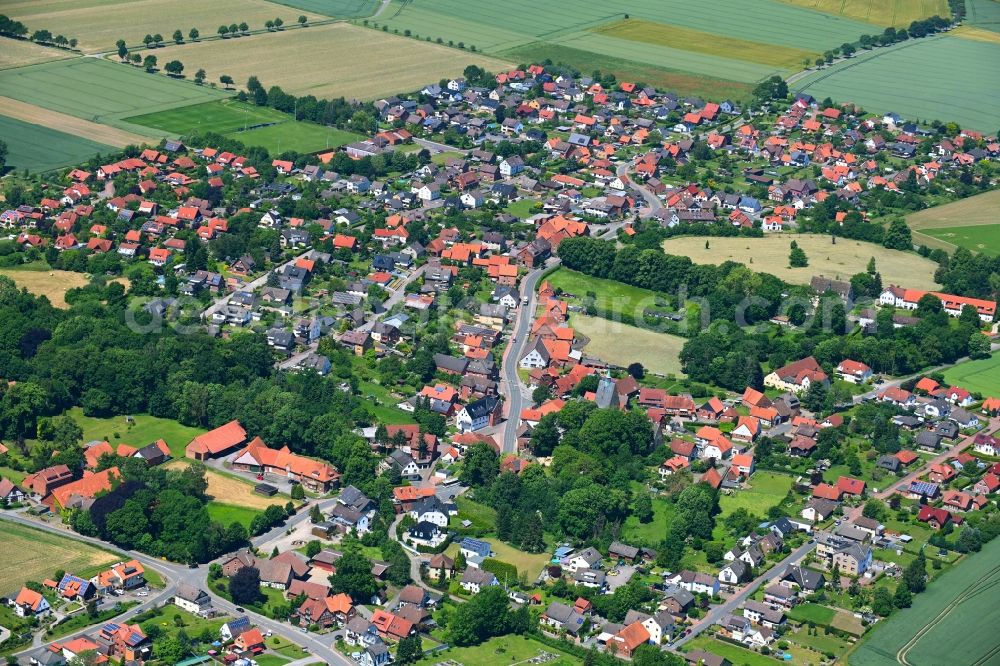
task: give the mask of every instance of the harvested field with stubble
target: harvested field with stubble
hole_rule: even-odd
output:
[[[168,3],[157,0],[5,0],[2,4],[2,13],[27,24],[30,29],[46,28],[53,33],[77,38],[81,49],[86,52],[113,51],[117,39],[125,39],[130,46],[140,45],[145,34],[160,34],[169,40],[174,30],[180,29],[186,38],[191,28],[197,28],[203,37],[214,36],[219,25],[245,22],[253,29],[262,29],[266,20],[280,18],[291,27],[301,13],[311,20],[322,17],[307,10],[297,9],[261,0],[174,0]]]
[[[950,15],[947,0],[781,0],[784,2],[822,12],[868,22],[882,27],[895,26],[908,26],[912,21],[936,15],[946,17]]]
[[[756,271],[770,273],[792,284],[808,284],[813,276],[820,275],[835,279],[849,280],[851,276],[865,271],[870,258],[874,257],[884,284],[895,284],[918,289],[939,289],[933,278],[937,264],[914,253],[892,250],[871,243],[841,238],[833,245],[829,236],[810,234],[775,234],[757,238],[724,238],[684,237],[669,239],[662,244],[666,253],[691,257],[693,262],[701,264],[720,264],[726,261],[733,261],[743,264]],[[800,268],[789,268],[788,263],[791,240],[796,240],[807,256],[810,265]],[[709,240],[709,250],[704,246]]]
[[[476,64],[494,72],[510,67],[511,63],[481,55],[341,23],[303,29],[290,29],[277,33],[254,35],[234,40],[222,40],[162,48],[153,51],[162,63],[177,58],[185,64],[186,72],[205,68],[209,80],[217,80],[221,74],[229,74],[241,86],[252,76],[257,76],[264,86],[279,85],[288,93],[328,98],[341,96],[365,100],[416,89],[445,77],[460,76],[467,65]],[[266,52],[267,58],[255,57]]]
[[[93,141],[115,147],[157,142],[159,133],[151,131],[149,135],[143,135],[90,121],[22,102],[11,98],[0,96],[0,106],[3,110],[3,115],[31,123],[40,125]]]
[[[71,57],[75,55],[67,51],[51,47],[40,46],[29,41],[0,37],[0,69],[6,69]]]
[[[58,569],[79,573],[83,573],[118,562],[120,558],[112,553],[68,538],[5,521],[0,521],[0,540],[3,544],[3,555],[0,559],[0,595],[9,595],[16,592],[27,581],[39,581],[52,577]]]
[[[216,502],[223,505],[229,505],[253,509],[265,509],[272,504],[283,505],[287,501],[287,497],[279,494],[269,498],[254,493],[252,484],[248,481],[244,481],[238,478],[221,473],[210,467],[206,467],[206,479],[208,483],[207,494]],[[180,469],[191,464],[189,460],[176,460],[167,464],[166,468]]]

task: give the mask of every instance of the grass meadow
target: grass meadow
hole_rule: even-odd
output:
[[[417,662],[417,666],[430,666],[440,663],[458,663],[467,666],[495,666],[502,663],[511,664],[521,664],[544,653],[557,656],[554,660],[543,662],[551,666],[570,666],[580,663],[579,659],[561,653],[549,646],[523,636],[508,635],[491,639],[477,646],[458,648],[449,648],[441,652],[436,652]]]
[[[996,564],[1000,556],[1000,540],[993,540],[959,566],[948,571],[932,582],[926,591],[914,597],[912,607],[898,611],[886,621],[878,624],[859,648],[850,655],[850,666],[889,666],[898,664],[984,664],[995,663],[997,650],[996,635],[992,632],[995,621],[995,594],[992,590],[1000,580],[1000,568]]]
[[[78,163],[86,160],[98,153],[108,153],[114,151],[114,147],[43,126],[0,115],[0,135],[8,146],[7,166],[17,169],[27,169],[32,172],[43,172]]]
[[[476,64],[494,71],[508,67],[510,63],[482,55],[341,23],[335,23],[303,29],[288,29],[281,32],[252,35],[235,40],[216,40],[178,46],[167,46],[153,51],[161,62],[179,58],[189,72],[204,68],[210,80],[217,80],[221,74],[229,74],[241,86],[252,76],[257,76],[264,86],[279,85],[288,93],[326,98],[341,96],[366,100],[404,91],[414,90],[445,77],[460,76],[467,65]]]
[[[114,445],[120,442],[140,448],[161,438],[167,443],[175,460],[183,458],[186,445],[194,438],[204,433],[204,429],[186,426],[176,421],[143,414],[134,415],[132,424],[127,423],[124,417],[97,418],[85,416],[81,408],[75,407],[65,413],[74,419],[83,431],[83,441],[106,440]]]
[[[634,362],[640,362],[647,371],[657,374],[683,376],[679,359],[679,354],[686,340],[682,337],[628,325],[602,318],[578,314],[571,316],[570,325],[590,339],[584,349],[584,353],[621,367],[625,367]]]
[[[137,68],[92,58],[77,58],[0,71],[0,88],[5,96],[40,107],[95,122],[131,130],[137,127],[121,120],[124,118],[224,98],[228,93],[159,75],[148,74]],[[140,126],[138,134],[149,130]]]
[[[950,203],[922,210],[907,216],[907,222],[913,232],[916,243],[926,244],[931,247],[953,250],[957,247],[964,247],[972,251],[995,255],[1000,254],[1000,189],[987,192]]]
[[[294,8],[262,0],[174,0],[170,2],[153,2],[147,0],[4,0],[3,13],[28,25],[30,29],[45,28],[54,33],[77,38],[81,49],[86,52],[108,51],[113,50],[118,39],[125,39],[130,46],[141,45],[144,35],[160,33],[169,41],[174,30],[180,29],[186,38],[191,28],[197,28],[203,37],[214,36],[218,25],[245,22],[253,29],[262,29],[266,20],[282,17],[286,25],[292,26],[301,13],[312,19],[321,17],[306,8]]]
[[[795,82],[791,87],[795,92],[807,92],[819,100],[828,96],[843,103],[854,102],[868,111],[880,113],[894,111],[909,119],[953,121],[964,127],[993,132],[1000,126],[1000,68],[995,66],[1000,59],[1000,44],[948,34],[943,34],[864,52],[853,58],[815,72]]]
[[[235,522],[242,524],[245,527],[249,528],[252,520],[261,512],[251,508],[218,502],[213,501],[207,504],[206,508],[208,512],[209,517],[213,520],[227,526]]]
[[[746,508],[751,514],[766,520],[768,509],[778,505],[786,497],[792,486],[793,480],[790,476],[774,472],[762,471],[756,471],[750,479],[748,488],[736,491],[731,495],[722,494],[719,498],[719,504],[722,515],[728,515],[741,508]]]
[[[626,284],[618,281],[593,277],[561,266],[549,275],[545,280],[554,288],[573,295],[575,301],[580,302],[587,297],[588,291],[596,294],[594,304],[598,309],[640,317],[644,308],[653,307],[656,303],[656,292]]]
[[[100,568],[120,561],[120,557],[114,553],[56,535],[6,521],[0,521],[0,540],[3,544],[4,555],[0,560],[0,595],[16,594],[25,581],[41,581],[54,575],[55,571],[60,569],[75,573],[93,575]]]
[[[704,237],[678,237],[665,241],[663,247],[668,254],[688,256],[697,264],[719,264],[729,260],[744,264],[754,270],[770,273],[790,283],[808,284],[813,276],[820,275],[836,279],[849,280],[852,275],[865,271],[869,258],[874,257],[884,283],[905,285],[911,288],[928,289],[939,288],[932,278],[938,264],[915,254],[885,248],[880,245],[841,238],[833,245],[829,236],[812,234],[773,234],[758,238],[712,238],[706,250]],[[800,268],[789,268],[788,260],[791,240],[796,241],[808,256],[808,266]]]
[[[966,361],[950,368],[944,372],[945,381],[950,385],[958,385],[970,391],[979,393],[985,396],[991,396],[1000,397],[1000,352],[987,359]]]

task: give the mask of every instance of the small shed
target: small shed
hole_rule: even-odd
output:
[[[260,483],[255,485],[254,492],[262,496],[271,497],[277,494],[278,488],[270,484],[264,483]]]

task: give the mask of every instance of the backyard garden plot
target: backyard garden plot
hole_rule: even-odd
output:
[[[40,125],[30,123],[6,116],[0,116],[0,136],[7,145],[8,153],[6,160],[7,166],[19,169],[27,169],[32,172],[42,172],[78,163],[86,160],[98,153],[107,153],[115,150],[112,146],[62,132]]]
[[[40,581],[53,576],[58,569],[82,574],[86,572],[92,575],[100,568],[119,561],[120,557],[110,552],[68,538],[5,521],[0,521],[0,540],[3,544],[3,555],[0,559],[0,595],[12,595],[27,581]]]
[[[635,361],[641,363],[647,371],[663,375],[670,374],[683,376],[678,355],[687,339],[681,337],[611,321],[607,319],[579,314],[571,316],[570,325],[589,339],[584,351],[588,355],[624,368]]]
[[[280,85],[286,92],[325,98],[341,96],[360,99],[374,99],[384,95],[414,90],[445,77],[460,76],[467,65],[476,64],[495,71],[507,67],[511,64],[481,55],[340,23],[243,37],[237,40],[213,41],[156,49],[155,53],[161,62],[179,58],[188,71],[204,68],[210,80],[217,80],[223,74],[231,75],[240,86],[251,76],[257,76],[265,87]]]
[[[757,238],[711,238],[707,249],[704,237],[679,237],[665,241],[663,247],[668,254],[688,256],[696,263],[709,263],[718,264],[731,260],[745,265],[754,270],[770,273],[788,282],[796,284],[808,284],[814,275],[824,275],[829,278],[847,280],[853,275],[865,271],[869,258],[874,257],[884,283],[901,285],[921,289],[937,289],[938,285],[932,279],[938,264],[915,254],[885,248],[871,243],[841,238],[833,245],[829,236],[810,234],[776,235]],[[809,266],[802,268],[788,268],[788,258],[792,239],[796,241],[808,256]]]
[[[55,48],[40,46],[29,41],[0,37],[0,69],[6,69],[71,57],[73,54],[67,51]]]
[[[932,582],[926,591],[914,597],[912,608],[899,610],[886,621],[876,626],[867,639],[850,657],[851,666],[888,666],[898,664],[976,664],[984,666],[997,663],[1000,647],[995,628],[995,604],[1000,583],[1000,540],[993,540],[977,553]]]
[[[782,0],[788,3],[822,12],[868,22],[883,27],[892,26],[907,27],[912,21],[936,15],[947,17],[951,14],[946,0]]]
[[[944,34],[917,40],[910,40],[890,47],[875,49],[811,74],[797,81],[793,87],[796,92],[806,92],[820,99],[828,96],[841,102],[854,102],[873,112],[896,112],[909,119],[953,121],[962,126],[984,131],[995,131],[1000,124],[1000,66],[1000,45],[949,34]]]
[[[266,20],[281,18],[288,26],[293,25],[300,14],[304,14],[310,19],[322,18],[306,9],[296,9],[263,0],[174,0],[170,2],[155,0],[5,0],[2,7],[5,14],[24,23],[32,30],[45,28],[54,33],[77,38],[81,49],[87,52],[112,51],[118,39],[125,39],[130,46],[139,45],[146,34],[160,34],[169,40],[175,30],[180,29],[186,38],[191,28],[197,28],[203,37],[214,36],[219,25],[245,22],[253,29],[262,29]]]
[[[136,127],[120,120],[125,117],[169,109],[226,97],[227,93],[158,75],[147,74],[136,68],[91,58],[78,58],[0,71],[0,88],[6,96],[37,106],[91,121],[132,130]]]
[[[985,396],[1000,397],[1000,352],[987,359],[983,359],[967,361],[954,366],[944,372],[945,380],[949,385],[960,386],[970,391],[979,393]]]

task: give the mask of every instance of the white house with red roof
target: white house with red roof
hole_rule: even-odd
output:
[[[844,381],[856,384],[862,384],[870,380],[873,375],[872,369],[864,363],[849,359],[845,359],[835,368],[835,374]]]

